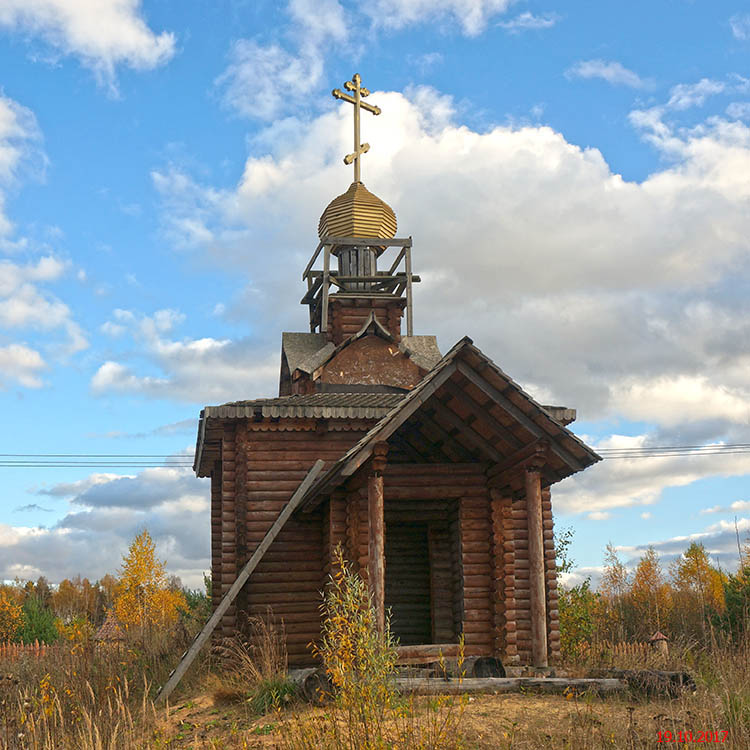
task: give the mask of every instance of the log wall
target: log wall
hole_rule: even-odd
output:
[[[483,464],[389,463],[384,471],[386,544],[390,527],[421,523],[426,533],[423,552],[429,557],[430,580],[428,593],[433,644],[451,642],[464,632],[466,656],[497,655],[506,663],[531,664],[531,627],[527,517],[524,493],[494,490],[490,498]],[[211,548],[214,607],[221,598],[317,458],[333,463],[364,434],[367,424],[358,423],[353,430],[324,430],[300,419],[296,432],[286,424],[246,421],[227,422],[224,429],[220,462],[213,469],[211,495]],[[302,665],[313,661],[307,645],[320,635],[320,593],[332,569],[333,551],[339,543],[360,574],[367,580],[368,547],[366,466],[354,477],[314,513],[298,513],[289,521],[264,557],[234,606],[230,608],[217,630],[217,637],[229,636],[244,627],[246,615],[265,615],[269,606],[286,625],[290,663]],[[550,490],[543,490],[542,501],[549,659],[559,658],[560,638]],[[396,554],[408,558],[408,538]]]
[[[212,555],[212,579],[221,585],[214,588],[214,607],[242,569],[314,462],[320,457],[330,465],[361,438],[367,425],[358,422],[356,430],[316,430],[314,423],[300,422],[296,431],[291,420],[282,423],[236,420],[224,427],[221,470],[212,477],[212,487],[221,487],[219,531],[212,532],[212,540],[221,539],[221,557],[216,549]],[[339,498],[332,507],[309,514],[297,514],[287,522],[216,631],[216,638],[228,637],[247,628],[247,616],[265,616],[269,608],[284,621],[290,663],[303,664],[313,662],[307,645],[320,635],[320,592],[331,563],[329,550],[345,538],[346,511],[344,499]],[[218,488],[212,494],[218,498]]]
[[[550,489],[546,488],[542,493],[543,526],[545,558],[545,570],[547,601],[547,617],[548,647],[550,663],[560,662],[560,634],[557,577],[554,543],[553,515]]]
[[[363,299],[359,300],[337,300],[333,297],[330,301],[330,309],[328,327],[328,339],[336,345],[340,344],[348,337],[360,331],[372,311],[379,322],[394,336],[397,344],[401,337],[401,321],[405,299],[393,300]]]
[[[222,595],[230,588],[238,573],[236,550],[237,546],[237,532],[235,510],[235,480],[236,458],[234,434],[236,425],[229,423],[224,425],[221,450],[222,460],[220,479],[221,510],[220,533],[221,546],[220,567],[218,571],[212,571],[212,580],[219,581]],[[227,610],[216,632],[218,637],[230,637],[237,628],[236,605],[232,604]]]
[[[386,526],[385,567],[385,603],[391,614],[391,631],[402,645],[414,645],[434,642],[432,631],[431,579],[429,545],[429,524],[422,522],[391,523]]]

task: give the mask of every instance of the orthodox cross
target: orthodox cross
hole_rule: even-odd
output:
[[[353,97],[338,89],[331,91],[334,98],[349,102],[354,105],[354,152],[344,158],[344,164],[354,164],[354,182],[360,182],[360,156],[368,152],[370,147],[368,143],[360,143],[360,109],[364,109],[376,115],[382,114],[380,108],[362,101],[362,98],[369,96],[370,91],[362,86],[360,75],[355,73],[351,81],[347,81],[343,85],[347,91],[353,92]]]

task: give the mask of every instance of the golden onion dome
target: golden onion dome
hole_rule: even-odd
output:
[[[353,182],[347,191],[333,200],[326,208],[320,218],[318,230],[319,237],[360,237],[389,239],[394,237],[397,229],[397,220],[394,211],[383,201],[365,188],[363,182]]]

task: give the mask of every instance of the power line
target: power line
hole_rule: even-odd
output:
[[[5,458],[173,458],[182,458],[181,454],[175,453],[0,453],[0,459]],[[189,458],[192,459],[192,456],[184,455],[185,459]]]
[[[0,468],[111,468],[115,469],[128,468],[144,469],[149,468],[192,468],[194,457],[189,455],[169,454],[37,453],[0,453]],[[644,446],[600,448],[596,451],[606,460],[630,460],[650,458],[695,457],[723,455],[741,455],[750,454],[750,443],[715,443],[717,444],[694,445]]]
[[[625,459],[679,457],[691,457],[721,455],[738,455],[750,453],[750,444],[738,443],[731,444],[727,443],[718,443],[720,444],[661,446],[644,446],[601,448],[596,451],[604,458],[609,460],[618,459]]]

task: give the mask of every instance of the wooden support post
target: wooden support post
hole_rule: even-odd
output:
[[[382,442],[375,445],[373,463],[373,473],[368,479],[368,527],[369,531],[368,560],[368,579],[379,632],[383,633],[385,626],[385,535],[384,510],[384,485],[382,472],[385,468],[388,444]]]
[[[546,609],[546,597],[542,505],[541,474],[538,465],[531,465],[525,471],[525,492],[526,496],[529,540],[529,578],[531,617],[532,655],[534,667],[548,667]]]
[[[324,256],[323,279],[321,298],[321,317],[320,332],[327,334],[328,324],[328,304],[329,288],[330,258],[330,245],[324,245]]]
[[[368,478],[369,559],[369,580],[373,604],[376,612],[377,625],[380,632],[384,631],[385,617],[385,570],[384,547],[385,542],[383,480],[382,475],[373,475]]]
[[[411,251],[411,247],[407,245],[405,259],[406,283],[407,307],[407,336],[413,336],[413,321],[412,274]]]

